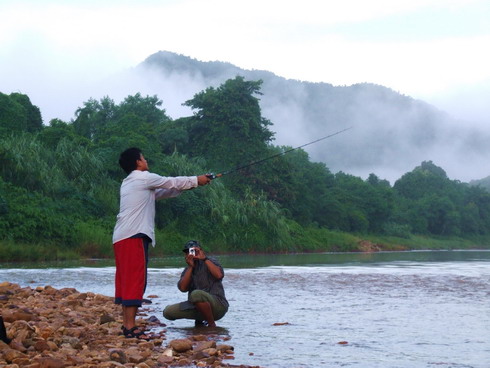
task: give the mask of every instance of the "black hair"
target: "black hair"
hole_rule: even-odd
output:
[[[198,247],[202,249],[202,247],[199,241],[195,240],[189,240],[184,246],[183,252],[188,252],[190,248],[197,247]]]
[[[119,160],[119,164],[124,171],[128,174],[129,174],[134,170],[136,169],[137,165],[137,160],[140,160],[142,152],[139,148],[133,147],[126,150],[120,154]]]

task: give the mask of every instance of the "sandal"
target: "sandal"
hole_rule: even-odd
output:
[[[146,336],[145,331],[141,330],[140,331],[138,326],[134,326],[134,327],[130,329],[126,329],[123,325],[122,327],[123,335],[127,338],[135,338],[149,341],[149,338]]]

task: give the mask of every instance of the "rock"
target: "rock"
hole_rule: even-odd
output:
[[[199,341],[193,349],[195,351],[201,351],[205,349],[214,348],[216,348],[216,342],[214,341],[201,341],[200,343]]]
[[[77,309],[75,308],[82,306],[82,302],[78,300],[70,300],[66,302],[66,305],[73,309]]]
[[[41,357],[34,360],[40,364],[40,368],[62,368],[66,367],[66,365],[64,361],[60,359],[52,357]]]
[[[162,355],[157,359],[157,363],[161,365],[165,365],[169,364],[173,362],[174,358],[173,356],[168,356]]]
[[[78,294],[77,290],[73,288],[61,288],[63,289],[59,289],[57,293],[58,293],[58,295],[62,297],[66,297],[72,294]]]
[[[6,343],[1,340],[0,341],[0,352],[4,350],[10,349],[10,348],[9,344]]]
[[[55,295],[57,292],[57,290],[51,286],[49,284],[47,287],[46,285],[42,291],[43,294],[50,295]]]
[[[84,300],[87,299],[87,293],[81,293],[77,295],[76,298],[80,300]]]
[[[10,348],[17,350],[24,353],[27,351],[27,348],[22,344],[17,341],[14,340],[10,342]],[[0,350],[2,350],[2,348],[0,345]]]
[[[203,351],[199,351],[195,353],[191,356],[192,361],[193,360],[201,360],[207,358],[211,357],[210,356],[209,354]]]
[[[192,362],[190,359],[187,358],[183,358],[179,360],[178,359],[177,364],[172,364],[177,366],[184,367],[191,366]]]
[[[25,367],[25,366],[30,364],[31,363],[29,358],[17,358],[12,361],[12,367]]]
[[[48,327],[44,327],[46,328],[41,329],[38,333],[42,338],[47,339],[52,336],[54,332],[52,328]]]
[[[175,351],[180,353],[192,350],[192,342],[188,339],[175,339],[170,342],[169,346]]]
[[[63,336],[62,340],[62,344],[68,344],[74,349],[81,349],[82,347],[82,345],[79,338],[72,336]],[[80,336],[79,333],[78,336]]]
[[[153,341],[142,341],[138,344],[138,348],[141,350],[153,350],[155,347],[155,345]]]
[[[109,362],[105,362],[99,363],[97,367],[100,368],[113,368],[124,367],[124,365],[120,363],[113,361],[107,361]]]
[[[230,351],[234,351],[234,347],[229,345],[223,344],[221,344],[216,346],[216,349],[222,352]]]
[[[218,355],[218,350],[215,348],[207,348],[209,349],[205,349],[201,351],[209,355],[210,356],[214,356]]]
[[[126,355],[124,352],[124,351],[117,349],[109,349],[109,359],[112,361],[119,362],[117,363],[125,364],[127,361]]]
[[[30,325],[26,321],[20,320],[12,323],[7,330],[8,330],[8,334],[14,341],[19,343],[26,347],[30,347],[33,343],[32,338],[35,333],[35,329]]]
[[[153,316],[151,316],[147,319],[148,321],[148,322],[152,323],[156,323],[160,324],[160,320],[155,316],[151,315]]]
[[[67,355],[67,363],[70,367],[71,366],[83,365],[84,361],[83,358],[79,357],[75,355]]]
[[[113,322],[116,320],[110,315],[106,314],[102,314],[100,317],[100,324],[104,324],[106,323]]]
[[[22,320],[26,321],[30,321],[34,319],[34,315],[30,312],[24,311],[17,311],[13,313],[12,317],[14,321]]]
[[[113,298],[90,292],[80,294],[73,288],[56,289],[51,286],[37,287],[33,289],[2,281],[0,285],[0,314],[4,318],[7,334],[12,340],[9,345],[0,340],[0,367],[17,368],[62,368],[67,367],[93,368],[97,367],[108,368],[130,367],[137,368],[154,368],[170,366],[229,367],[252,368],[244,365],[231,365],[223,363],[223,359],[230,359],[229,354],[233,354],[233,347],[226,345],[216,345],[216,341],[208,340],[217,338],[226,341],[230,338],[216,335],[199,335],[173,340],[166,345],[164,324],[152,316],[156,308],[151,306],[138,314],[137,324],[148,329],[149,324],[154,338],[149,341],[125,338],[121,333],[121,307],[114,304]],[[146,313],[152,317],[146,318]]]
[[[13,316],[13,312],[9,311],[4,311],[3,310],[2,315],[4,322],[6,322],[11,323],[15,321],[14,317]]]
[[[205,335],[194,335],[191,337],[193,341],[207,341],[207,336]]]
[[[38,340],[33,345],[35,350],[40,352],[47,351],[51,350],[51,348],[47,341],[45,340]]]
[[[204,362],[208,365],[206,366],[221,366],[221,361],[216,357],[211,357],[204,360],[202,361]],[[247,368],[249,367],[247,366],[246,366]]]
[[[14,360],[20,358],[28,358],[28,355],[25,354],[17,350],[11,349],[10,348],[2,352],[3,357],[8,363],[12,363],[13,361]]]
[[[65,356],[73,356],[81,354],[79,352],[79,351],[71,347],[71,345],[67,344],[63,345],[62,344],[59,350],[60,355]]]
[[[15,291],[20,289],[20,287],[18,284],[14,284],[9,282],[3,282],[1,283],[0,284],[0,294],[13,294],[14,292]]]
[[[364,252],[370,253],[373,252],[378,252],[382,250],[382,245],[370,242],[371,241],[366,240],[362,240],[358,242],[358,247],[359,251]]]
[[[133,350],[129,351],[129,349],[126,354],[127,358],[127,361],[131,363],[140,363],[144,361],[145,359],[145,357],[138,351]]]

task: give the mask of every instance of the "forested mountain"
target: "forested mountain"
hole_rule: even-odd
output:
[[[282,145],[298,146],[352,125],[352,130],[333,139],[306,148],[312,160],[324,162],[333,172],[341,171],[366,178],[372,173],[393,183],[402,175],[424,161],[432,161],[446,170],[451,178],[467,182],[488,175],[488,169],[482,163],[490,159],[489,132],[469,126],[468,122],[457,121],[435,107],[382,86],[364,83],[348,86],[333,86],[327,83],[315,83],[286,79],[266,71],[241,69],[231,64],[222,62],[202,62],[179,54],[163,51],[150,56],[132,72],[140,77],[140,85],[144,85],[166,102],[176,95],[181,96],[192,91],[192,95],[209,86],[217,87],[226,80],[240,75],[249,80],[263,80],[260,101],[263,116],[272,122],[270,129],[275,133],[275,144]]]
[[[393,185],[372,173],[366,179],[343,172],[333,172],[325,163],[312,161],[305,150],[275,144],[271,121],[262,115],[260,103],[263,81],[234,77],[217,86],[208,87],[182,102],[192,112],[175,120],[168,116],[158,96],[128,95],[120,104],[108,97],[85,100],[75,112],[75,118],[68,122],[56,119],[43,126],[39,108],[32,104],[28,96],[17,93],[0,95],[0,255],[2,260],[30,258],[34,259],[60,257],[67,252],[93,257],[112,255],[111,235],[118,209],[118,190],[125,173],[117,165],[119,153],[131,146],[141,147],[153,172],[169,176],[202,174],[211,171],[232,170],[260,158],[275,157],[258,164],[248,166],[213,181],[212,185],[189,191],[178,197],[158,203],[156,213],[157,241],[165,244],[160,252],[180,252],[181,246],[188,239],[201,239],[211,251],[265,252],[326,250],[333,251],[357,250],[359,236],[380,235],[409,239],[415,234],[426,236],[456,236],[468,239],[490,236],[490,195],[486,190],[448,178],[444,169],[429,160],[421,162],[412,170],[403,174]]]
[[[485,189],[489,192],[490,192],[490,176],[488,176],[482,179],[469,181],[471,182],[469,184],[472,186],[478,186]]]

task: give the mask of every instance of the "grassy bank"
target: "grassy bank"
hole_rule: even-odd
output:
[[[490,237],[475,237],[471,239],[467,239],[458,237],[431,237],[416,235],[412,235],[408,238],[404,238],[376,236],[365,236],[364,239],[380,246],[381,250],[446,250],[463,249],[467,250],[474,249],[490,249]]]

